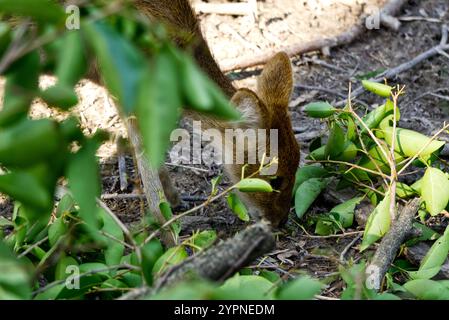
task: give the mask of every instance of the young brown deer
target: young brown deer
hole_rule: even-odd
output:
[[[268,62],[258,79],[256,92],[246,89],[236,89],[228,78],[223,74],[215,61],[205,40],[202,35],[198,21],[188,0],[135,0],[136,5],[140,10],[151,18],[166,24],[171,31],[174,39],[181,48],[189,48],[193,50],[194,57],[199,65],[230,99],[233,104],[244,116],[244,121],[237,124],[204,117],[200,118],[204,128],[215,128],[223,132],[228,128],[235,128],[274,129],[278,130],[278,160],[276,178],[270,179],[262,174],[257,177],[268,181],[279,192],[267,193],[252,193],[242,196],[253,216],[262,216],[269,220],[274,227],[286,221],[290,207],[295,175],[299,162],[299,147],[293,132],[288,111],[288,105],[293,86],[293,78],[291,62],[285,53],[278,53]],[[235,182],[241,177],[242,164],[225,165],[228,176]],[[254,173],[259,169],[260,165],[256,163],[248,165],[245,171],[247,175]],[[184,33],[182,37],[178,36],[180,31]],[[266,149],[269,154],[269,146],[267,145]]]

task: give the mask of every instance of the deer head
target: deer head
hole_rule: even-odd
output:
[[[248,204],[253,215],[265,217],[275,226],[286,221],[289,212],[296,171],[299,164],[299,147],[292,130],[290,117],[288,113],[288,105],[293,87],[293,76],[291,64],[288,56],[284,53],[278,53],[266,64],[262,73],[258,79],[256,92],[246,89],[240,89],[233,96],[231,101],[242,113],[246,121],[241,126],[248,128],[275,129],[278,133],[278,164],[275,176],[258,175],[257,177],[265,180],[271,184],[273,188],[280,192],[266,193],[250,193],[242,195],[244,200]],[[242,165],[233,165],[225,167],[232,180],[236,181],[241,175]],[[260,164],[247,165],[246,171],[247,175],[256,172],[259,168]],[[267,143],[267,150],[269,153],[269,143]]]

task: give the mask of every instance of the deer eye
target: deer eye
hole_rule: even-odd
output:
[[[276,177],[270,181],[270,183],[273,189],[278,190],[280,189],[282,185],[284,180],[283,177]]]

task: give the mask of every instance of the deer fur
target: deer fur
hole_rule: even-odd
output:
[[[216,128],[222,132],[226,129],[238,127],[245,128],[278,129],[278,167],[275,180],[262,175],[256,177],[269,181],[278,192],[268,193],[249,193],[241,196],[249,208],[250,213],[254,216],[261,216],[269,220],[274,227],[287,220],[291,204],[291,199],[295,176],[299,161],[299,147],[294,135],[288,110],[288,105],[293,87],[293,75],[291,63],[287,54],[280,52],[268,61],[257,81],[257,88],[256,92],[246,89],[236,89],[228,78],[222,73],[211,52],[201,32],[198,20],[188,0],[134,0],[138,9],[152,19],[167,24],[174,40],[179,47],[191,50],[196,61],[202,69],[223,91],[229,98],[232,103],[243,115],[244,121],[236,123],[222,121],[209,117],[200,117],[206,128]],[[226,171],[231,180],[236,183],[240,178],[242,165],[237,164],[224,166]],[[251,164],[246,167],[246,176],[259,170],[259,164]]]

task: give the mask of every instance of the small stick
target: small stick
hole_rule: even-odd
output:
[[[18,256],[19,259],[25,256],[35,248],[37,247],[48,240],[50,238],[47,236],[45,237],[39,241],[30,246],[24,251],[20,254]]]
[[[350,249],[362,236],[362,234],[360,233],[347,245],[341,253],[339,259],[341,264],[345,263],[345,256]]]
[[[120,190],[123,191],[127,189],[129,184],[128,183],[128,176],[126,168],[125,149],[124,142],[122,139],[118,139],[117,142],[117,150],[118,156],[117,154],[118,162],[119,177],[120,183]]]

